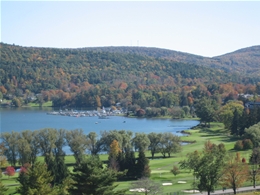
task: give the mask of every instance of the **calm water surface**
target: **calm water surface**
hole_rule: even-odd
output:
[[[182,120],[160,119],[130,118],[119,116],[112,116],[108,119],[99,119],[95,116],[91,117],[74,117],[55,115],[47,115],[46,113],[53,110],[51,108],[0,108],[0,132],[8,132],[15,131],[19,132],[25,130],[38,130],[44,128],[51,128],[71,130],[76,129],[82,129],[84,132],[86,134],[92,131],[99,133],[105,130],[130,130],[134,132],[141,132],[145,133],[156,132],[171,132],[177,135],[181,135],[179,132],[182,130],[190,129],[192,127],[197,125],[200,121],[192,120]]]

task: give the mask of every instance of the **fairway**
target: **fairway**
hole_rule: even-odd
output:
[[[180,173],[175,176],[169,171],[175,166],[179,167],[178,163],[186,158],[186,154],[192,152],[196,150],[200,150],[204,147],[204,143],[209,140],[215,144],[223,143],[229,153],[237,152],[233,150],[236,140],[230,138],[226,131],[221,123],[212,123],[210,128],[199,129],[195,129],[187,130],[189,134],[185,134],[181,139],[185,142],[193,142],[183,146],[181,153],[172,154],[170,158],[163,158],[161,153],[156,153],[154,159],[151,159],[151,155],[150,151],[146,151],[146,156],[149,160],[149,163],[151,171],[151,179],[156,182],[162,185],[163,190],[164,193],[177,193],[181,194],[188,193],[189,190],[193,190],[192,184],[194,180],[192,173],[187,170],[180,170]],[[14,177],[3,176],[2,179],[4,185],[9,188],[8,193],[12,193],[15,192],[15,187],[19,184],[16,182],[17,172]],[[132,181],[125,181],[121,182],[116,182],[118,185],[117,189],[130,189]],[[75,158],[71,155],[65,157],[66,164],[71,164],[75,163]],[[241,151],[241,156],[248,159],[251,153],[251,149],[247,151]],[[105,161],[109,158],[107,154],[103,154],[99,156],[101,160]],[[43,162],[44,158],[43,157],[39,157],[38,160]],[[73,171],[73,166],[69,166],[69,170]],[[252,184],[248,181],[245,185],[248,186]],[[171,183],[171,185],[163,185],[166,183]],[[132,194],[134,193],[129,191],[128,194]],[[137,158],[138,153],[134,154]],[[218,188],[221,189],[221,187]]]

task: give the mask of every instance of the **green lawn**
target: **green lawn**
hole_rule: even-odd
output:
[[[236,140],[229,136],[224,128],[223,124],[217,123],[212,123],[211,128],[207,129],[198,129],[188,130],[186,131],[192,134],[182,137],[182,141],[196,141],[191,144],[184,145],[182,150],[179,154],[174,154],[169,158],[162,158],[162,156],[159,152],[155,155],[156,159],[151,159],[151,155],[150,151],[146,151],[146,156],[150,159],[151,179],[161,184],[166,183],[171,183],[174,185],[168,186],[163,186],[164,193],[177,192],[182,192],[184,190],[192,190],[191,184],[194,180],[193,174],[185,170],[181,170],[180,174],[174,176],[170,171],[174,165],[178,166],[179,161],[185,159],[187,153],[192,152],[196,150],[200,150],[204,147],[204,143],[209,140],[213,143],[217,144],[221,143],[225,144],[227,151],[231,153],[237,152],[233,150]],[[10,188],[7,193],[14,192],[16,183],[15,178],[18,175],[9,178],[6,176],[2,177],[4,185]],[[129,189],[130,185],[132,181],[125,181],[123,182],[117,182],[118,186],[117,189]],[[64,157],[67,163],[75,163],[75,158],[72,155]],[[251,150],[241,152],[241,157],[245,157],[248,161]],[[100,155],[101,160],[108,160],[108,155],[106,154]],[[43,157],[39,157],[40,162],[44,160]],[[178,181],[184,181],[187,183],[178,183]],[[252,185],[248,181],[245,185]],[[72,170],[73,166],[68,169]],[[138,153],[136,153],[136,157],[138,157]]]

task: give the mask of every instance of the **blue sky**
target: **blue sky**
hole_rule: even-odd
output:
[[[163,48],[195,54],[209,57],[216,56],[231,52],[241,48],[248,47],[255,45],[260,45],[260,1],[214,1],[113,1],[21,1],[1,1],[1,42],[23,46],[51,47],[60,48],[75,48],[101,46],[139,46]]]

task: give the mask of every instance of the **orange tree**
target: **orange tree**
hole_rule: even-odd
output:
[[[227,163],[226,164],[223,169],[222,176],[220,179],[220,184],[224,187],[228,188],[232,188],[234,192],[234,194],[236,194],[236,190],[243,185],[243,184],[248,178],[249,174],[249,168],[246,162],[243,162],[241,158],[239,153],[235,153],[237,154],[235,156],[231,156]]]

